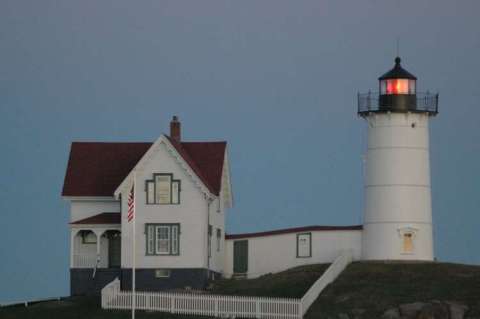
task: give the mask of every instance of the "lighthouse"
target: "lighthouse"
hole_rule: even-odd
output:
[[[417,92],[417,78],[401,66],[401,59],[397,57],[393,68],[379,78],[379,93],[358,94],[358,115],[366,121],[368,134],[365,160],[364,199],[364,225],[362,239],[362,260],[434,260],[429,149],[429,119],[438,114],[438,94],[422,93]]]

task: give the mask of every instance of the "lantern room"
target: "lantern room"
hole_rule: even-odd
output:
[[[438,111],[438,94],[422,93],[417,93],[416,82],[417,78],[401,66],[401,61],[400,57],[396,57],[394,67],[390,70],[378,78],[379,82],[379,93],[370,92],[358,95],[358,112],[360,116],[365,116],[373,112],[394,112],[398,113],[417,112],[425,112],[431,115],[436,115]]]
[[[416,77],[404,69],[400,66],[401,59],[396,56],[394,68],[383,75],[379,78],[380,93],[379,102],[379,107],[383,110],[400,112],[405,111],[412,111],[416,110]]]
[[[395,67],[383,75],[379,78],[380,92],[381,95],[411,94],[416,94],[416,77],[401,67],[400,63],[401,60],[398,56],[395,60]]]

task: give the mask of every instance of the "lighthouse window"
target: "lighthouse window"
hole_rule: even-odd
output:
[[[413,251],[413,234],[411,233],[407,233],[403,234],[403,252],[406,253],[412,253]]]
[[[415,94],[415,80],[403,79],[387,79],[381,81],[380,90],[381,90],[381,94]]]
[[[416,81],[414,80],[409,80],[409,94],[416,94]]]

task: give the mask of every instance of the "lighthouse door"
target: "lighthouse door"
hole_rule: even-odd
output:
[[[248,240],[243,240],[239,241],[234,241],[234,245],[233,268],[234,273],[247,273],[248,271]]]

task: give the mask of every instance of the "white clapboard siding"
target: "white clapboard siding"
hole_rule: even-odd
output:
[[[301,299],[291,298],[280,298],[258,297],[213,295],[186,293],[148,292],[136,292],[136,308],[140,310],[159,311],[180,314],[201,315],[219,317],[263,318],[274,319],[301,319],[324,288],[335,279],[352,260],[351,252],[346,252],[339,256],[323,275],[318,279]],[[102,309],[131,309],[132,303],[132,291],[120,291],[120,282],[117,278],[102,289],[101,299]]]

